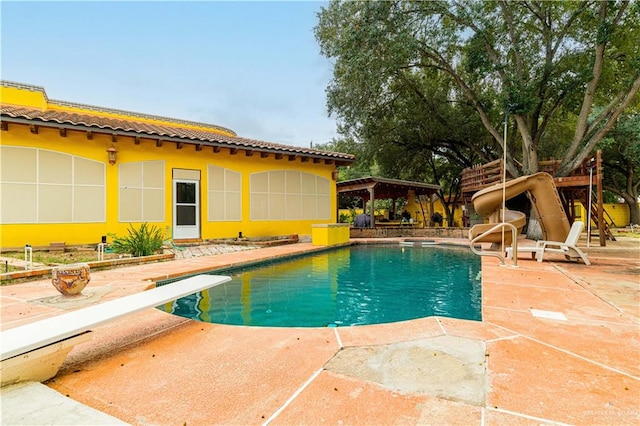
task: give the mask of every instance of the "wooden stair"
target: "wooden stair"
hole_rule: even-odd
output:
[[[599,221],[598,208],[598,203],[596,194],[592,194],[591,201],[591,220],[595,225],[595,229],[602,229],[604,233],[606,239],[613,241],[617,241],[611,230],[612,225],[615,226],[615,224],[613,220],[607,211],[603,209],[602,219],[603,221],[601,228]],[[589,209],[588,190],[581,193],[580,201],[587,210],[587,215]]]

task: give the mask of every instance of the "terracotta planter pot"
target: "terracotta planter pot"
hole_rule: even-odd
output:
[[[90,268],[88,264],[78,263],[80,264],[74,264],[59,266],[52,269],[52,284],[59,292],[66,296],[71,296],[80,294],[90,280]]]

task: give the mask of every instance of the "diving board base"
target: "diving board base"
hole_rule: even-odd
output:
[[[37,381],[45,380],[54,376],[63,362],[65,357],[75,344],[89,339],[91,329],[106,323],[180,298],[227,282],[231,280],[229,276],[197,275],[176,282],[63,314],[10,329],[0,332],[0,351],[2,386],[26,380]]]
[[[91,340],[92,336],[91,330],[83,333],[13,357],[1,361],[0,367],[1,387],[21,382],[32,381],[43,382],[55,376],[64,362],[68,353],[78,344]]]

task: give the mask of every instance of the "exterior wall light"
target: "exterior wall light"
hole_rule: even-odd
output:
[[[112,145],[106,150],[108,154],[108,160],[109,164],[113,165],[116,163],[117,159],[117,149]]]

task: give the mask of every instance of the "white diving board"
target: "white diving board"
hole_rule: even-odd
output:
[[[29,378],[25,369],[34,369],[33,363],[40,358],[46,358],[45,363],[50,364],[52,356],[62,357],[53,374],[43,380],[54,376],[65,357],[75,344],[90,339],[88,332],[100,325],[146,309],[152,308],[177,299],[231,281],[230,276],[198,275],[138,293],[84,308],[0,332],[2,385],[28,380],[42,379],[42,375]]]

